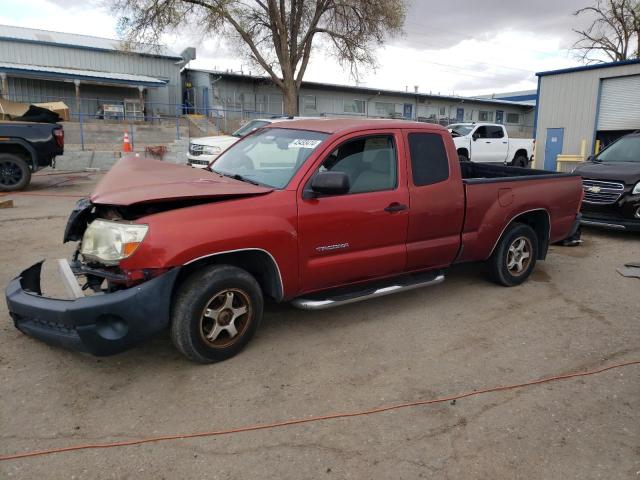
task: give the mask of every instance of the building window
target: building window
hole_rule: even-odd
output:
[[[303,97],[303,109],[306,111],[311,111],[315,112],[317,108],[317,104],[315,96],[308,95]]]
[[[469,109],[465,109],[464,118],[465,122],[469,122],[473,121],[473,110]]]
[[[441,106],[439,109],[439,115],[442,116],[446,116],[446,108],[445,106]]]
[[[492,122],[493,120],[493,112],[491,111],[479,111],[479,114],[478,121],[483,122]]]
[[[363,100],[353,99],[355,100],[344,100],[344,110],[343,108],[344,113],[348,113],[365,114],[365,101]]]
[[[512,124],[516,124],[520,123],[520,115],[517,113],[507,113],[507,123]]]
[[[375,107],[376,115],[381,116],[386,116],[386,117],[395,115],[395,103],[379,102],[375,102]]]

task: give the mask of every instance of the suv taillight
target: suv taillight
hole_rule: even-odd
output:
[[[56,141],[59,147],[63,148],[64,146],[64,130],[61,128],[56,128],[58,129],[54,129],[53,133]]]

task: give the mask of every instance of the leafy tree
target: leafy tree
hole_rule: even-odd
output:
[[[357,77],[359,67],[375,67],[374,47],[383,43],[386,38],[401,33],[405,17],[405,0],[110,0],[119,18],[121,32],[128,41],[156,43],[163,32],[183,28],[202,28],[208,36],[224,35],[236,40],[240,51],[267,73],[273,82],[283,93],[285,113],[292,115],[298,114],[298,93],[314,49],[317,45],[334,56],[340,65],[349,67],[353,76]]]

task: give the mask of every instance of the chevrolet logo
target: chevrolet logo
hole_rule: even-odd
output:
[[[601,187],[595,186],[590,186],[592,187],[588,187],[585,189],[587,192],[596,194],[601,192]]]

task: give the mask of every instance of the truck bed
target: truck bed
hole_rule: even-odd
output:
[[[469,184],[504,182],[508,182],[520,180],[527,180],[547,178],[552,178],[572,176],[577,176],[570,173],[559,173],[551,171],[524,168],[490,164],[469,162],[465,161],[460,163],[462,178],[464,183]]]
[[[524,213],[538,211],[551,228],[544,241],[551,243],[566,239],[574,224],[582,196],[582,182],[580,177],[574,174],[479,163],[460,162],[464,187],[466,211],[462,236],[463,252],[458,261],[475,261],[487,259],[491,255],[497,239],[501,236],[504,226],[509,225],[514,218]]]

